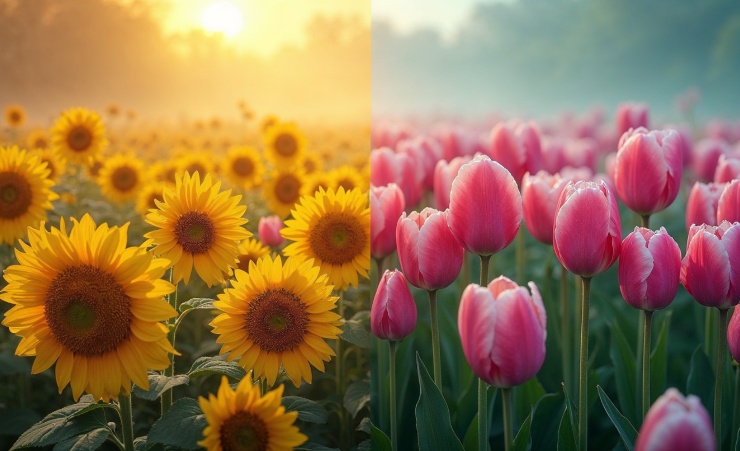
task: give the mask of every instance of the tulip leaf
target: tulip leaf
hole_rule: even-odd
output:
[[[572,419],[571,406],[566,404],[566,406],[561,419],[558,434],[557,451],[577,451],[577,444],[575,434],[575,430],[572,423]]]
[[[529,444],[531,440],[531,422],[534,411],[534,407],[531,413],[527,416],[515,438],[514,437],[513,445],[511,449],[513,451],[527,451]]]
[[[532,425],[531,429],[537,432],[532,437],[532,450],[556,449],[558,437],[558,422],[552,420],[562,416],[564,396],[558,393],[551,393],[543,396],[539,399],[534,409],[534,413],[532,419]]]
[[[672,316],[672,312],[668,311],[663,318],[656,342],[650,356],[651,398],[651,403],[661,395],[666,388],[667,370],[668,335]]]
[[[635,377],[636,373],[636,364],[635,357],[625,337],[616,323],[611,323],[611,336],[610,357],[614,367],[614,373],[618,400],[623,414],[633,421],[636,420],[637,406],[637,390]]]
[[[704,352],[700,344],[695,350],[692,355],[690,363],[690,371],[688,376],[686,394],[693,394],[699,397],[703,405],[708,412],[712,412],[714,404],[714,385],[715,376],[710,361]]]
[[[416,356],[420,391],[420,396],[415,410],[416,416],[419,447],[420,451],[442,449],[452,451],[463,451],[462,445],[452,429],[448,407],[440,391],[434,383],[417,352]]]
[[[738,429],[738,433],[737,434],[735,443],[736,443],[735,447],[735,451],[740,451],[740,429]]]
[[[599,397],[606,412],[618,432],[623,443],[627,451],[632,451],[637,437],[637,432],[629,420],[623,415],[619,411],[600,386],[597,386]]]
[[[391,442],[389,438],[384,432],[373,425],[371,425],[371,449],[375,451],[392,451]]]

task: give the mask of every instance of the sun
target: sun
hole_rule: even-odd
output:
[[[241,32],[244,25],[244,15],[240,7],[229,1],[216,1],[205,7],[201,15],[201,24],[204,29],[210,32],[215,32],[222,33],[229,37],[233,37],[237,35]]]

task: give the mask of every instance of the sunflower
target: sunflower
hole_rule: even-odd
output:
[[[29,228],[29,243],[19,242],[23,250],[16,251],[20,264],[11,266],[5,270],[6,287],[0,295],[0,299],[13,304],[2,323],[22,338],[15,353],[21,356],[36,356],[32,368],[32,374],[43,372],[56,362],[56,381],[60,392],[70,383],[75,401],[85,390],[96,399],[108,400],[119,395],[130,393],[132,381],[144,390],[148,389],[147,369],[162,370],[170,364],[168,353],[175,353],[167,338],[168,328],[161,322],[176,315],[175,310],[162,298],[175,290],[171,284],[161,279],[170,263],[165,259],[156,259],[142,247],[126,247],[128,223],[122,227],[97,226],[87,213],[81,220],[71,219],[72,227],[69,235],[63,218],[59,228]]]
[[[25,140],[28,149],[45,149],[49,148],[49,139],[48,134],[45,130],[41,129],[35,129],[28,133]]]
[[[284,218],[289,215],[291,210],[299,200],[301,195],[301,189],[305,181],[302,168],[293,166],[295,167],[282,167],[271,172],[270,176],[263,185],[262,190],[263,196],[267,201],[269,207],[275,214]]]
[[[264,172],[264,167],[259,153],[254,148],[243,146],[230,148],[221,166],[227,178],[236,186],[247,189],[260,185]]]
[[[206,175],[214,172],[214,165],[212,159],[212,155],[208,153],[200,151],[199,152],[189,151],[177,158],[177,172],[183,173],[187,172],[191,174],[199,173],[200,174]]]
[[[308,176],[305,181],[301,188],[301,195],[303,196],[307,195],[312,196],[321,189],[327,190],[334,185],[332,185],[332,180],[327,172],[317,172]]]
[[[97,182],[101,189],[102,194],[109,199],[121,203],[135,199],[144,182],[143,175],[143,162],[134,155],[128,154],[116,154],[110,157],[105,160],[97,178]]]
[[[262,133],[266,133],[270,128],[279,123],[279,120],[277,116],[271,115],[267,115],[262,118],[262,119],[260,123],[260,129]]]
[[[5,112],[5,120],[8,125],[13,128],[19,128],[23,126],[26,120],[26,112],[20,105],[14,104],[6,107]]]
[[[241,196],[231,196],[231,190],[220,192],[221,182],[213,183],[210,175],[206,175],[202,182],[197,172],[192,176],[186,172],[184,176],[177,173],[175,189],[167,187],[163,190],[163,202],[154,201],[158,207],[147,214],[146,222],[159,229],[145,234],[146,245],[155,245],[153,252],[172,261],[174,284],[184,279],[187,285],[194,265],[197,273],[209,287],[216,283],[223,281],[223,274],[228,274],[230,268],[236,266],[239,241],[249,238],[252,234],[242,227],[247,221],[243,216],[247,208],[239,204]]]
[[[366,189],[364,180],[361,173],[353,167],[344,165],[330,171],[329,176],[332,181],[332,185],[336,190],[340,187],[344,188],[346,191],[350,191],[355,188],[362,190]]]
[[[164,162],[155,162],[148,167],[147,174],[147,178],[148,180],[164,182],[165,183],[174,184],[176,179],[176,175],[178,172],[178,168],[177,161],[172,160],[168,160]]]
[[[306,140],[304,136],[293,123],[278,123],[268,128],[264,135],[264,140],[267,152],[267,156],[271,161],[277,165],[293,164],[301,161],[306,147]]]
[[[227,360],[239,359],[239,365],[248,370],[252,369],[255,377],[265,378],[270,385],[274,384],[281,366],[297,388],[303,379],[311,384],[312,378],[311,365],[324,372],[324,362],[328,362],[334,353],[324,340],[337,338],[341,332],[341,317],[333,311],[338,298],[331,295],[332,285],[327,285],[328,279],[310,260],[305,261],[289,258],[283,263],[279,256],[274,260],[268,255],[255,262],[250,263],[248,272],[237,269],[231,287],[221,294],[213,305],[222,312],[211,323],[214,334],[218,335],[217,342],[222,343],[221,354],[228,352]]]
[[[145,218],[150,209],[154,209],[157,208],[155,201],[163,202],[163,193],[165,185],[164,183],[156,181],[152,181],[145,184],[138,192],[135,209],[140,215]]]
[[[99,115],[95,112],[80,108],[74,108],[64,112],[56,121],[51,131],[51,146],[58,156],[72,163],[83,164],[88,163],[108,145],[105,128]]]
[[[49,149],[36,149],[31,153],[38,157],[41,163],[45,163],[49,171],[47,178],[51,180],[55,183],[59,180],[60,176],[66,171],[66,162],[57,158],[57,156]]]
[[[46,211],[53,208],[51,202],[59,197],[50,188],[55,184],[49,177],[50,171],[40,160],[38,156],[30,154],[23,150],[19,150],[17,146],[11,147],[0,147],[0,243],[5,243],[12,246],[17,239],[25,237],[29,226],[36,226],[46,219]]]
[[[370,210],[368,206],[368,194],[356,189],[346,192],[341,186],[337,191],[330,189],[325,192],[322,188],[313,196],[304,196],[293,212],[293,219],[286,221],[281,233],[283,237],[293,242],[283,250],[283,255],[315,260],[315,264],[321,268],[321,272],[329,276],[329,280],[338,290],[358,285],[358,273],[367,279],[370,266]]]
[[[252,380],[252,376],[248,375],[239,382],[235,392],[229,385],[227,377],[223,376],[217,395],[209,394],[208,400],[201,396],[198,400],[201,409],[205,415],[207,424],[203,431],[204,439],[197,444],[208,451],[237,450],[255,450],[290,451],[307,441],[307,436],[301,433],[298,427],[294,425],[298,415],[297,411],[286,412],[285,408],[281,403],[284,386],[282,385],[262,396]]]
[[[238,268],[244,271],[248,271],[250,262],[256,262],[261,258],[270,254],[270,248],[266,246],[261,242],[253,238],[251,238],[241,242],[239,245],[239,255],[237,256],[238,262]]]
[[[314,174],[323,170],[323,162],[316,153],[306,153],[303,158],[302,165],[305,171],[306,175],[310,175]]]

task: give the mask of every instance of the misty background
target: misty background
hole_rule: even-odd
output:
[[[220,35],[194,29],[185,33],[169,34],[164,32],[161,2],[142,0],[115,1],[107,0],[0,0],[0,107],[17,102],[27,110],[32,123],[46,122],[70,106],[83,106],[100,110],[112,103],[146,117],[158,118],[211,116],[238,117],[237,103],[243,101],[259,115],[270,114],[308,122],[368,123],[370,115],[370,27],[357,18],[345,15],[315,16],[306,23],[304,44],[285,46],[268,56],[238,51]]]
[[[549,116],[564,110],[584,111],[596,105],[614,113],[617,103],[632,101],[648,102],[654,115],[671,121],[679,117],[675,104],[677,97],[693,88],[701,94],[695,115],[703,119],[721,116],[740,117],[740,3],[736,0],[514,0],[477,4],[456,32],[448,40],[432,27],[403,34],[387,20],[375,17],[372,24],[372,64],[373,114],[379,116],[455,114],[469,117],[498,111],[511,115]]]

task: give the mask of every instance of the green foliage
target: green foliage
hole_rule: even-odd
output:
[[[623,415],[619,411],[609,398],[607,394],[599,387],[598,388],[599,397],[607,414],[617,430],[618,431],[623,444],[628,451],[632,451],[637,437],[637,432],[628,419]]]
[[[178,375],[170,377],[158,374],[148,374],[149,390],[145,391],[137,386],[133,386],[132,394],[142,399],[152,401],[159,398],[164,392],[177,386],[184,385],[189,383],[189,379],[188,375]]]
[[[306,422],[313,423],[322,424],[326,423],[328,417],[328,413],[325,408],[316,402],[308,399],[296,396],[284,396],[282,399],[282,405],[286,407],[286,411],[298,411],[298,419]]]
[[[211,357],[201,357],[195,360],[187,374],[191,379],[215,374],[227,376],[235,380],[240,380],[246,376],[246,371],[234,361],[226,361],[226,355]]]
[[[417,428],[419,444],[419,449],[423,451],[441,449],[452,451],[462,451],[463,447],[453,430],[450,422],[449,411],[442,395],[434,383],[421,359],[417,356],[418,376],[421,389],[416,409]]]
[[[153,424],[147,436],[147,444],[159,444],[173,446],[189,450],[198,449],[197,441],[202,440],[203,436],[202,432],[206,425],[206,419],[199,406],[196,400],[189,398],[182,398],[173,403],[169,411]]]

